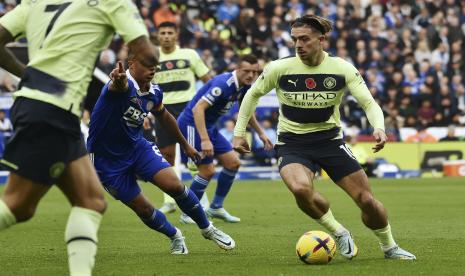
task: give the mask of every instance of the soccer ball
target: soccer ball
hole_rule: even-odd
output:
[[[330,262],[334,256],[336,251],[336,244],[333,238],[328,234],[322,231],[310,231],[303,234],[298,241],[296,245],[296,253],[300,260],[307,264],[326,264]]]

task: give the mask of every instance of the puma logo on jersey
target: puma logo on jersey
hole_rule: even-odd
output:
[[[288,82],[291,83],[296,87],[297,87],[297,83],[298,79],[297,79],[294,81],[293,81],[290,79],[288,79]]]

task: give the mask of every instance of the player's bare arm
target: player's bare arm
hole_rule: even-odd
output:
[[[4,27],[0,25],[0,66],[9,72],[17,76],[18,77],[22,77],[26,66],[22,63],[6,48],[6,44],[14,40],[12,36]]]
[[[267,150],[271,150],[273,147],[273,143],[265,133],[263,129],[257,120],[255,114],[253,114],[249,122],[249,124],[257,133],[260,139],[264,144],[264,149]]]
[[[205,110],[209,108],[210,104],[206,101],[201,98],[192,110],[194,119],[197,130],[201,139],[201,144],[202,152],[205,156],[212,157],[214,154],[213,145],[210,140],[207,130],[205,122]]]
[[[180,145],[182,149],[186,154],[188,156],[195,162],[201,161],[201,155],[190,145],[188,143],[182,134],[179,128],[175,119],[165,108],[161,103],[151,111],[162,125],[165,129],[169,130],[170,134],[174,136]]]
[[[110,84],[109,85],[109,90],[115,92],[127,92],[128,90],[128,81],[127,76],[125,72],[124,67],[121,61],[118,61],[116,66],[112,71],[109,76],[111,80]]]

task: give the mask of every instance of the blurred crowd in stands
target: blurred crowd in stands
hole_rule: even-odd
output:
[[[382,108],[385,114],[386,131],[395,139],[399,139],[399,129],[403,127],[422,129],[432,126],[465,126],[465,24],[465,0],[423,0],[418,1],[402,0],[393,1],[377,0],[178,0],[134,0],[147,26],[152,40],[156,43],[157,24],[166,21],[176,22],[180,29],[179,46],[196,49],[214,75],[234,69],[237,57],[242,54],[252,53],[258,56],[262,67],[269,61],[295,54],[290,34],[289,22],[300,16],[309,13],[325,16],[334,22],[334,31],[329,34],[326,48],[328,52],[352,62],[362,73],[371,92]],[[351,95],[347,94],[345,101],[341,106],[341,113],[345,128],[352,135],[372,133],[364,113]],[[120,39],[116,38],[108,49],[101,54],[98,67],[108,74],[118,59],[125,59],[127,52]],[[15,6],[15,0],[0,0],[0,16]],[[275,128],[277,115],[274,109],[261,119]],[[12,86],[0,75],[0,90],[11,90]]]

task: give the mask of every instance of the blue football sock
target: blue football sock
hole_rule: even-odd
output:
[[[182,211],[194,220],[200,229],[206,229],[210,224],[202,207],[201,206],[197,197],[191,190],[184,186],[184,191],[181,195],[173,197]]]
[[[148,227],[166,235],[166,236],[171,237],[175,235],[177,231],[175,227],[167,220],[165,215],[161,212],[154,209],[153,213],[151,217],[146,219],[145,218],[141,218],[141,219]]]
[[[210,207],[214,209],[222,208],[225,199],[230,190],[235,178],[237,171],[230,170],[225,168],[223,168],[223,169],[219,175],[217,182],[218,182],[216,192]]]
[[[200,200],[202,197],[209,182],[209,180],[207,180],[198,175],[196,175],[191,185],[190,189],[197,197]]]

